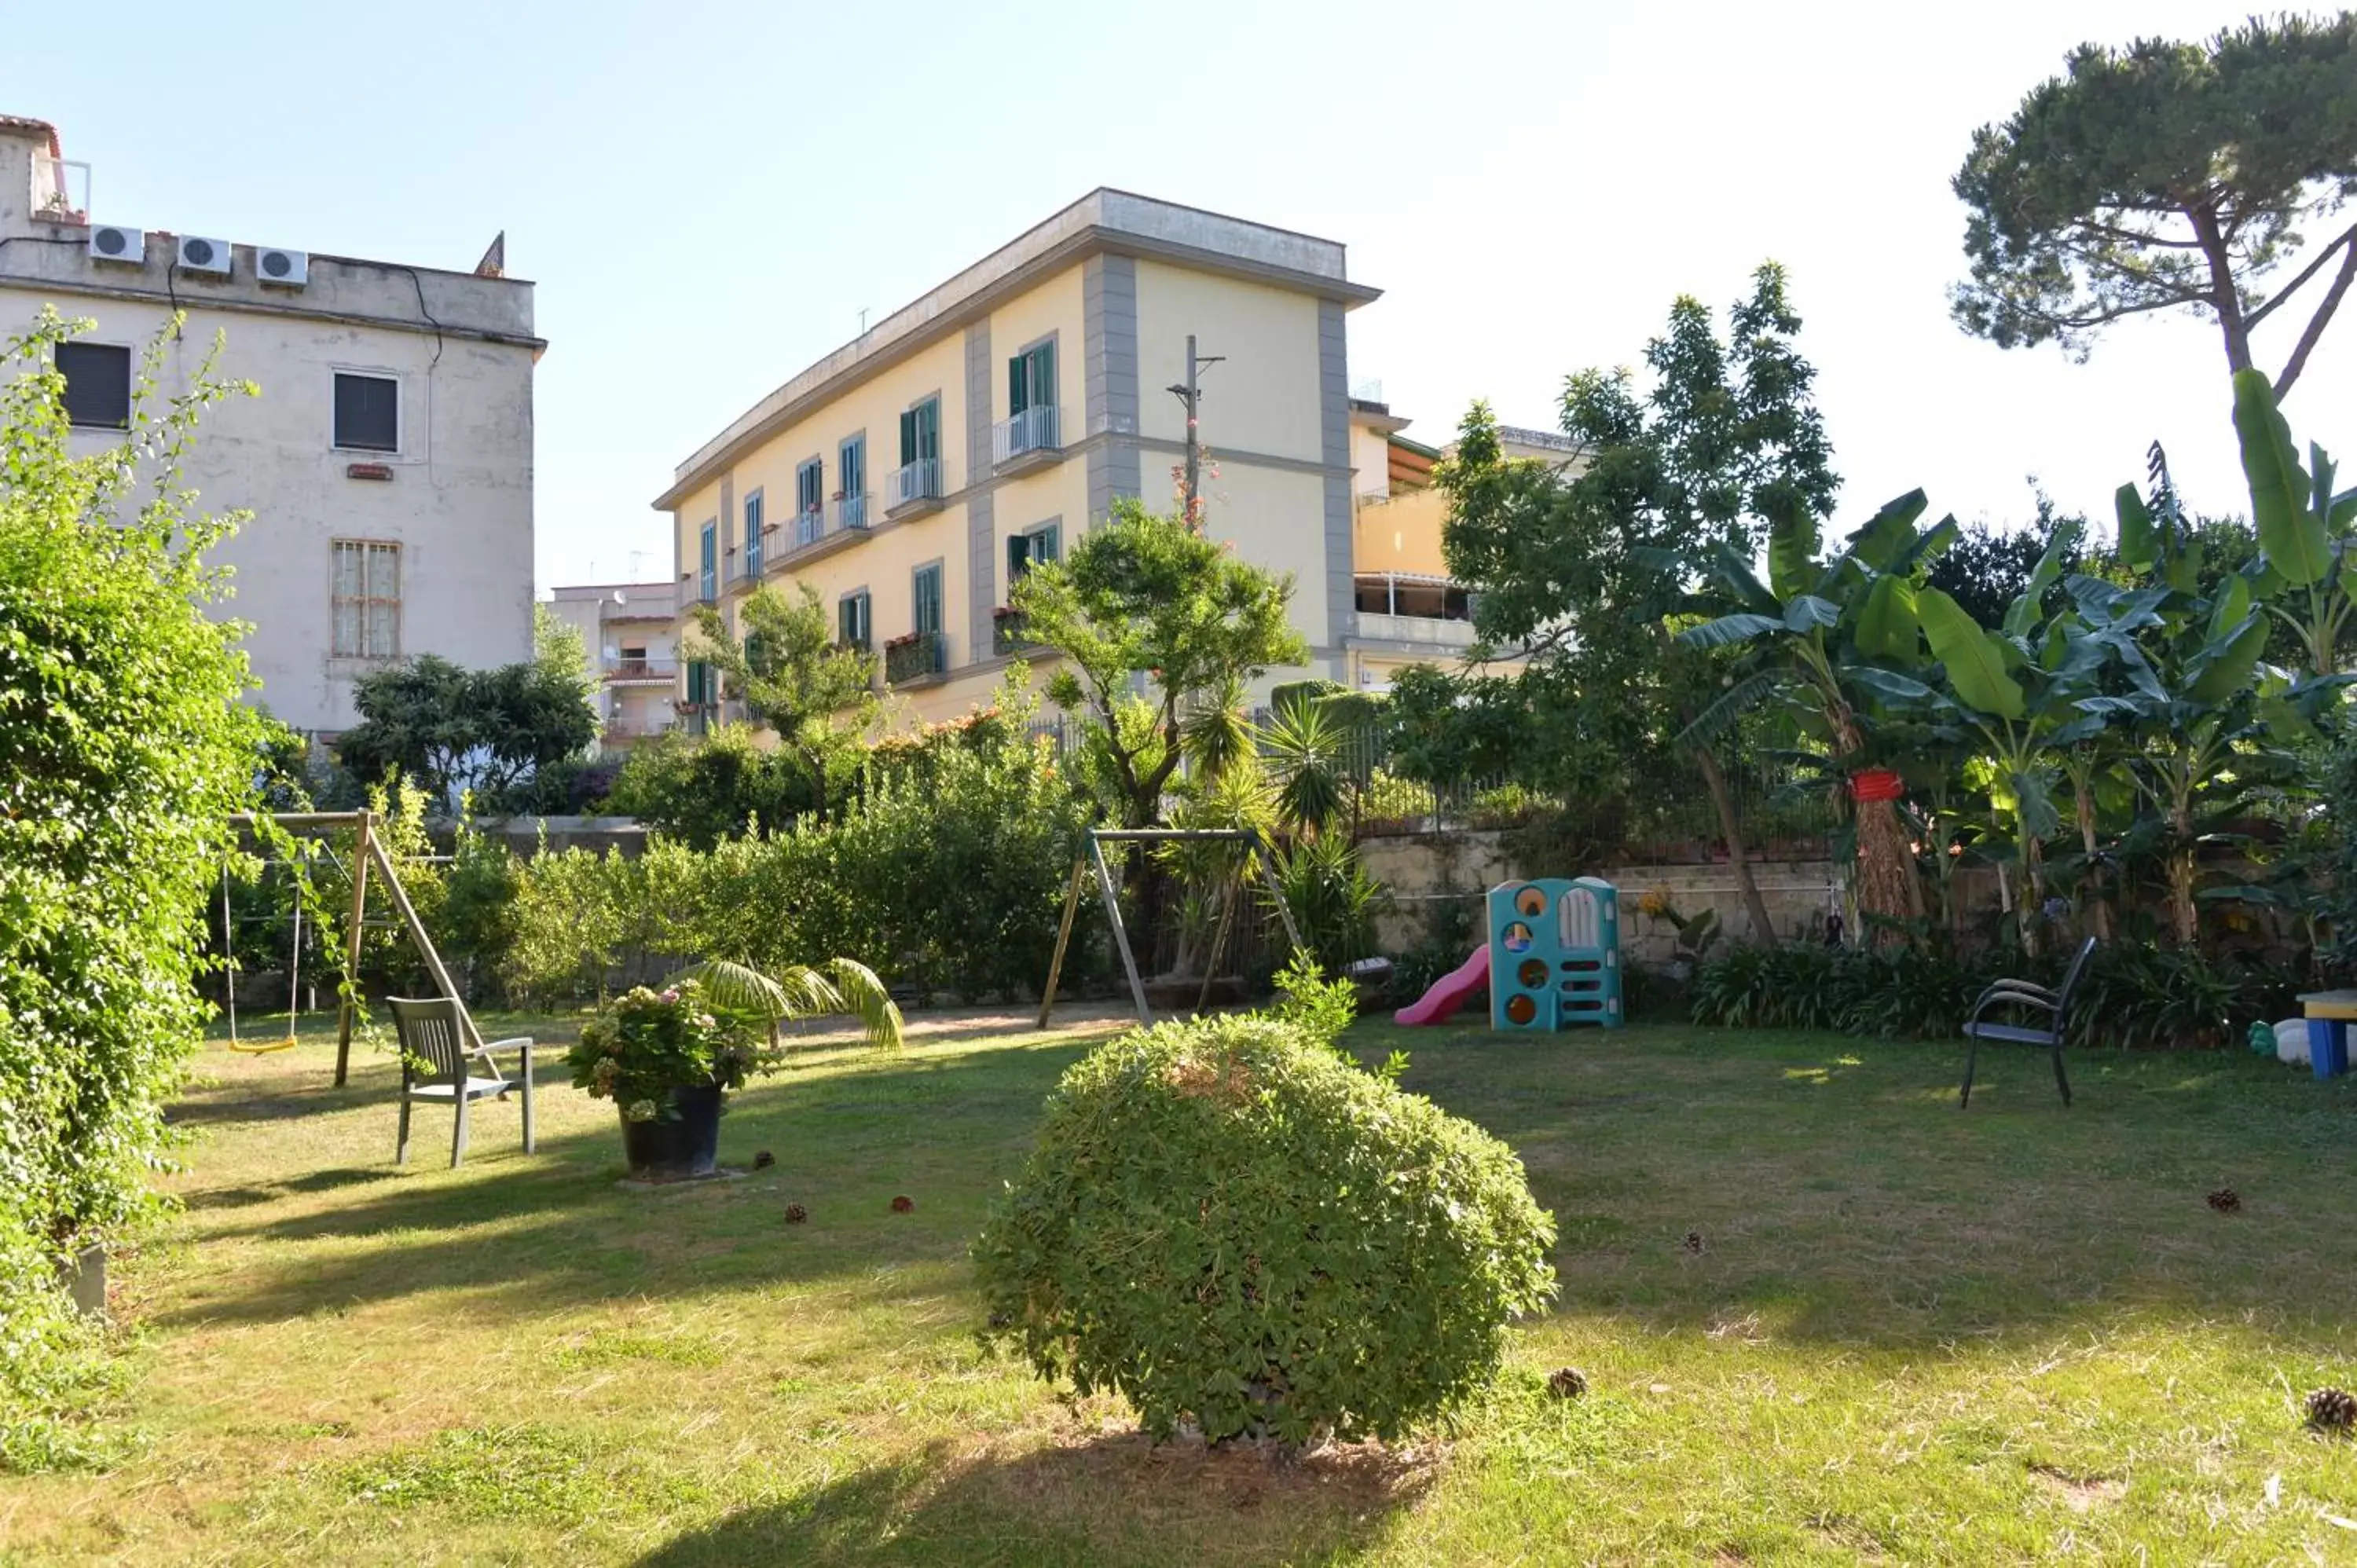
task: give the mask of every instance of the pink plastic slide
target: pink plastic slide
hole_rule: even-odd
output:
[[[1488,945],[1476,948],[1464,963],[1434,983],[1418,1001],[1394,1013],[1394,1023],[1405,1026],[1437,1025],[1452,1016],[1469,998],[1488,989],[1490,957]]]

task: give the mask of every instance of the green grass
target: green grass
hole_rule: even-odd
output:
[[[1042,1095],[1103,1026],[1071,1035],[931,1033],[897,1058],[822,1047],[742,1095],[724,1128],[724,1160],[774,1150],[776,1167],[739,1180],[645,1194],[621,1190],[613,1113],[543,1069],[543,1154],[522,1157],[511,1107],[481,1113],[467,1168],[441,1169],[436,1119],[420,1128],[424,1162],[395,1170],[389,1060],[363,1052],[350,1089],[328,1088],[330,1046],[254,1058],[211,1051],[176,1118],[193,1133],[172,1232],[117,1266],[135,1380],[93,1435],[135,1443],[116,1466],[0,1481],[0,1561],[162,1563],[1149,1563],[1668,1562],[2357,1561],[2357,1445],[2303,1432],[2299,1401],[2313,1386],[2357,1382],[2357,1090],[2244,1057],[2080,1057],[2068,1112],[2034,1057],[2001,1056],[1960,1116],[1954,1048],[1656,1028],[1544,1038],[1361,1026],[1354,1044],[1415,1054],[1406,1082],[1510,1141],[1561,1227],[1559,1308],[1516,1331],[1508,1374],[1458,1430],[1395,1450],[1333,1449],[1296,1462],[1145,1444],[1114,1402],[1066,1402],[1016,1365],[978,1352],[964,1244],[1026,1146]],[[1562,1364],[1587,1371],[1585,1400],[1550,1402],[1543,1378]],[[2213,1215],[2204,1192],[2236,1187],[2244,1212]]]

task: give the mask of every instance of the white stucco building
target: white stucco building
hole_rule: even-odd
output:
[[[662,582],[554,586],[545,606],[552,617],[580,632],[588,676],[597,683],[596,705],[600,718],[600,750],[617,752],[672,728],[678,721],[673,691],[679,672],[674,584]]]
[[[299,730],[331,733],[353,723],[352,682],[362,672],[428,651],[473,667],[525,660],[532,652],[533,368],[544,344],[533,333],[532,284],[504,277],[490,257],[473,273],[364,261],[138,225],[175,214],[89,212],[89,169],[65,161],[56,130],[41,121],[0,117],[0,335],[16,336],[46,306],[96,324],[59,354],[77,447],[118,440],[143,352],[179,307],[188,320],[163,359],[161,391],[183,387],[221,336],[217,374],[258,384],[259,399],[233,398],[208,414],[183,472],[206,511],[248,509],[253,518],[219,555],[235,573],[231,613],[254,625],[245,644],[264,706]],[[303,239],[296,220],[290,232],[258,237],[293,246]]]

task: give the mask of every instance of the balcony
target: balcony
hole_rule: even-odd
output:
[[[994,611],[993,630],[993,653],[997,656],[1007,656],[1024,653],[1043,646],[1028,635],[1028,618],[1019,610],[1003,607]]]
[[[940,458],[923,458],[893,470],[888,477],[886,509],[888,518],[898,519],[936,510],[943,504],[943,477]]]
[[[1060,410],[1054,405],[1042,404],[1028,408],[993,426],[994,472],[1002,476],[1024,471],[1061,460]]]
[[[944,634],[935,631],[910,634],[885,645],[885,679],[889,685],[901,686],[941,678],[946,673],[947,641]]]
[[[612,658],[604,662],[603,678],[607,682],[617,684],[673,684],[679,670],[678,660],[668,658]]]
[[[769,553],[768,565],[772,570],[798,565],[830,554],[867,536],[870,498],[861,495],[839,497],[823,510],[813,509],[799,514],[789,523],[792,532]]]
[[[666,714],[660,718],[653,716],[632,716],[612,720],[603,726],[599,736],[601,746],[608,748],[625,748],[667,733],[676,726]]]

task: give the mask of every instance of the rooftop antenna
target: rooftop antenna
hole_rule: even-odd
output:
[[[475,267],[475,275],[490,278],[503,278],[505,270],[505,236],[503,229],[495,237]]]
[[[868,318],[870,307],[863,306],[858,310],[859,321],[859,335],[864,338],[866,334],[868,329]]]

